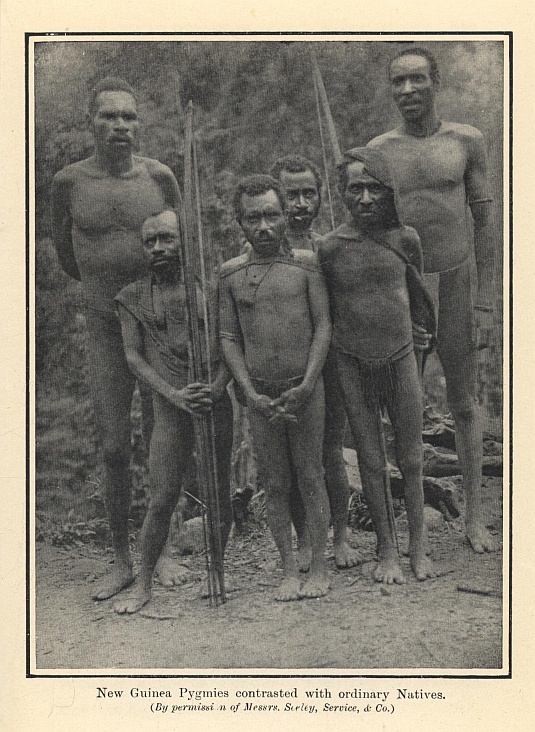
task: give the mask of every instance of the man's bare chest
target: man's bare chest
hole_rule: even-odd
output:
[[[296,266],[282,264],[278,262],[263,264],[252,263],[240,271],[233,284],[233,290],[234,298],[239,307],[249,308],[254,307],[263,310],[277,309],[292,301],[298,300],[306,295],[306,271]]]
[[[465,174],[467,165],[467,155],[461,140],[453,136],[440,136],[429,138],[408,138],[398,142],[389,149],[389,153],[398,185],[398,192],[401,197],[416,191],[428,190],[434,192],[447,192],[464,185]]]
[[[82,175],[74,184],[71,192],[70,207],[73,221],[78,228],[94,232],[117,229],[139,230],[144,220],[150,215],[161,210],[164,203],[163,192],[155,180],[148,175],[140,174],[134,177],[125,179],[115,178],[90,178]]]

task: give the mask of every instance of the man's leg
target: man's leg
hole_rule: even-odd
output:
[[[86,316],[88,332],[88,349],[89,369],[95,413],[102,440],[104,459],[105,500],[111,533],[115,559],[114,569],[93,594],[94,599],[103,600],[116,594],[133,581],[132,563],[129,548],[128,518],[131,499],[130,455],[131,451],[131,426],[130,415],[132,398],[135,382],[128,368],[124,354],[119,319],[112,313],[102,313],[87,309]]]
[[[297,536],[298,557],[297,558],[299,568],[301,572],[308,572],[310,567],[311,559],[311,553],[310,538],[308,533],[307,526],[305,507],[299,490],[297,477],[293,466],[290,462],[291,480],[290,497],[289,495],[291,517]]]
[[[405,482],[405,502],[409,525],[409,553],[413,570],[418,580],[424,580],[436,576],[432,562],[426,554],[426,531],[424,515],[424,497],[422,477],[423,457],[422,431],[423,427],[423,411],[422,396],[417,361],[413,352],[393,364],[395,371],[395,391],[389,408],[389,412],[394,432],[397,463]]]
[[[259,480],[265,491],[268,523],[281,557],[283,568],[283,581],[275,594],[275,600],[286,601],[300,599],[300,587],[298,567],[293,554],[292,547],[291,521],[289,501],[290,481],[291,483],[289,445],[286,424],[272,424],[257,410],[249,409],[249,420],[257,462],[257,472]]]
[[[453,364],[449,357],[443,356],[441,360],[446,379],[448,402],[455,424],[455,442],[463,477],[463,487],[465,498],[465,516],[466,536],[474,551],[478,553],[495,550],[495,542],[485,525],[482,510],[482,480],[483,438],[481,409],[476,397],[478,367],[476,351],[456,360]]]
[[[356,448],[364,495],[371,513],[373,523],[377,536],[377,545],[378,565],[375,571],[375,580],[386,584],[403,583],[404,578],[388,517],[385,489],[385,457],[383,452],[382,427],[379,411],[370,409],[366,401],[357,360],[344,354],[337,353],[337,364],[344,397],[346,410]]]
[[[193,459],[193,425],[189,415],[180,413],[178,409],[158,394],[154,394],[154,410],[155,422],[151,440],[149,458],[150,482],[150,498],[147,513],[142,527],[140,544],[141,552],[141,569],[139,581],[139,589],[132,598],[115,603],[115,611],[119,613],[135,613],[151,600],[153,576],[156,564],[166,542],[171,518],[180,494],[183,475],[188,461]]]
[[[325,428],[323,444],[323,463],[325,474],[325,482],[329,501],[331,517],[333,525],[333,549],[336,566],[340,568],[352,567],[357,565],[360,559],[358,554],[348,543],[347,530],[350,489],[343,454],[343,445],[347,422],[342,390],[335,362],[334,355],[330,354],[323,369],[323,375],[325,395]]]
[[[311,559],[309,575],[301,591],[302,597],[319,597],[325,595],[330,587],[325,564],[325,548],[329,523],[329,506],[323,475],[322,450],[325,414],[324,409],[324,393],[322,380],[319,379],[309,400],[296,414],[298,420],[298,424],[289,424],[287,428],[290,442],[291,456],[297,477],[299,489],[305,509],[306,520],[311,549]]]
[[[448,403],[455,423],[456,447],[463,474],[463,484],[466,512],[465,517],[466,535],[474,551],[479,553],[495,550],[494,541],[485,526],[482,514],[482,475],[483,441],[481,411],[478,399],[478,355],[476,349],[477,335],[472,301],[473,277],[468,264],[451,272],[440,274],[438,332],[437,352],[445,373]]]

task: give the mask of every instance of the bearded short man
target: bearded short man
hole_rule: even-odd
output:
[[[286,238],[285,200],[278,182],[269,176],[257,175],[243,179],[237,186],[234,202],[236,217],[252,249],[225,263],[221,269],[220,282],[221,341],[223,353],[247,407],[260,480],[265,490],[268,522],[283,563],[283,580],[275,595],[275,600],[286,601],[326,595],[329,587],[324,556],[329,517],[328,502],[323,479],[322,450],[324,419],[324,399],[321,372],[329,346],[331,331],[327,294],[316,255],[307,250],[292,250]],[[298,568],[292,550],[290,493],[294,474],[302,498],[310,537],[311,557],[309,576],[301,588]]]
[[[466,501],[466,536],[474,551],[481,553],[496,548],[482,516],[482,423],[477,395],[478,377],[478,350],[489,346],[495,300],[494,285],[494,245],[491,227],[491,199],[488,188],[486,157],[482,133],[472,126],[440,120],[436,110],[436,95],[439,89],[439,71],[435,58],[427,49],[411,48],[401,52],[390,62],[389,75],[392,94],[404,120],[400,126],[372,140],[368,145],[383,152],[389,159],[398,187],[398,209],[402,223],[415,227],[421,239],[427,284],[434,292],[438,314],[437,351],[445,374],[448,403],[455,422],[457,450],[463,473],[463,484]],[[473,260],[478,274],[476,283],[473,276]]]
[[[350,489],[343,456],[343,445],[347,421],[342,394],[333,354],[329,354],[323,369],[323,378],[325,394],[325,422],[323,452],[323,462],[333,528],[333,550],[336,566],[342,568],[355,566],[359,560],[358,553],[348,544],[347,529]],[[323,237],[313,230],[312,226],[319,212],[321,201],[322,181],[318,170],[313,162],[299,155],[294,154],[280,157],[271,168],[270,174],[280,182],[286,201],[287,228],[286,237],[292,249],[310,250],[317,253]],[[305,516],[298,489],[293,489],[292,494],[292,519],[298,536],[299,548],[299,562],[301,570],[307,570],[310,563],[310,547],[305,528]]]
[[[212,384],[189,383],[188,333],[185,300],[185,285],[181,282],[179,253],[180,237],[177,217],[174,211],[167,210],[146,219],[142,228],[142,237],[150,272],[147,276],[123,288],[116,298],[122,329],[126,359],[133,375],[150,387],[153,399],[155,422],[149,452],[150,478],[150,501],[141,533],[141,569],[139,587],[134,597],[115,603],[117,613],[134,613],[150,601],[154,569],[165,544],[171,517],[177,503],[188,466],[194,459],[194,433],[193,420],[197,414],[213,408],[219,495],[220,529],[224,553],[232,522],[232,513],[230,501],[230,463],[233,428],[232,405],[226,390],[230,375],[224,363],[218,359],[218,344],[212,344],[211,352],[213,357],[211,372],[214,376]]]
[[[133,89],[122,79],[107,78],[95,86],[91,97],[88,119],[94,135],[95,151],[91,157],[68,166],[56,174],[52,187],[52,217],[55,242],[61,266],[69,276],[81,280],[88,334],[88,352],[93,402],[103,445],[105,473],[105,497],[115,556],[114,569],[94,594],[94,599],[102,600],[113,596],[133,581],[128,532],[128,517],[131,498],[131,481],[129,472],[131,432],[130,414],[135,378],[130,372],[124,354],[120,324],[115,311],[114,298],[121,288],[145,274],[147,269],[141,238],[141,226],[147,216],[167,205],[177,207],[181,201],[178,186],[171,169],[155,160],[135,155],[139,125],[137,107]],[[173,573],[162,566],[161,578],[166,584],[174,582]]]
[[[434,311],[420,278],[421,254],[419,238],[414,229],[400,225],[395,204],[394,185],[387,161],[381,152],[366,148],[356,148],[346,152],[339,166],[339,189],[349,214],[347,221],[325,237],[319,251],[319,258],[327,283],[333,321],[332,345],[351,429],[356,446],[363,491],[370,510],[377,537],[378,564],[375,573],[375,580],[388,584],[404,582],[388,514],[384,474],[386,469],[380,409],[387,408],[394,432],[397,463],[405,482],[405,500],[409,525],[409,552],[412,568],[417,579],[424,580],[436,576],[432,562],[426,555],[422,469],[423,458],[422,433],[423,409],[418,367],[414,349],[413,322],[432,336],[434,331]]]

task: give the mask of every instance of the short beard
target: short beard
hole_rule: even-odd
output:
[[[149,265],[149,269],[160,281],[170,282],[175,279],[179,281],[181,273],[180,261],[178,257],[165,260],[165,262],[160,261]]]
[[[308,214],[301,220],[297,220],[294,216],[290,215],[288,217],[288,225],[291,231],[302,232],[306,231],[310,228],[315,217]]]

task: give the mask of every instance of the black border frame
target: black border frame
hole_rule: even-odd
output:
[[[25,406],[26,426],[26,526],[26,678],[93,678],[127,678],[131,679],[148,678],[241,678],[278,679],[316,678],[335,679],[379,678],[384,679],[477,679],[488,680],[513,679],[512,652],[513,633],[512,612],[513,592],[512,587],[513,565],[513,330],[513,104],[513,31],[489,31],[265,31],[153,32],[25,32],[25,262],[26,354],[25,358],[26,378],[26,402]],[[509,308],[509,443],[509,540],[508,549],[509,569],[508,586],[509,594],[508,643],[508,673],[490,676],[474,674],[405,674],[401,675],[379,674],[321,674],[317,673],[301,674],[178,674],[39,674],[31,672],[30,625],[31,612],[30,593],[30,474],[30,457],[32,448],[30,440],[30,307],[30,202],[29,167],[30,163],[29,134],[30,127],[29,104],[29,67],[30,41],[34,36],[53,38],[64,38],[90,36],[120,36],[136,37],[153,36],[211,37],[215,36],[248,37],[269,36],[273,38],[292,35],[298,37],[333,36],[461,36],[508,36],[509,99],[504,99],[504,106],[508,101],[509,123],[509,294],[508,302]],[[508,212],[504,211],[504,222]]]

